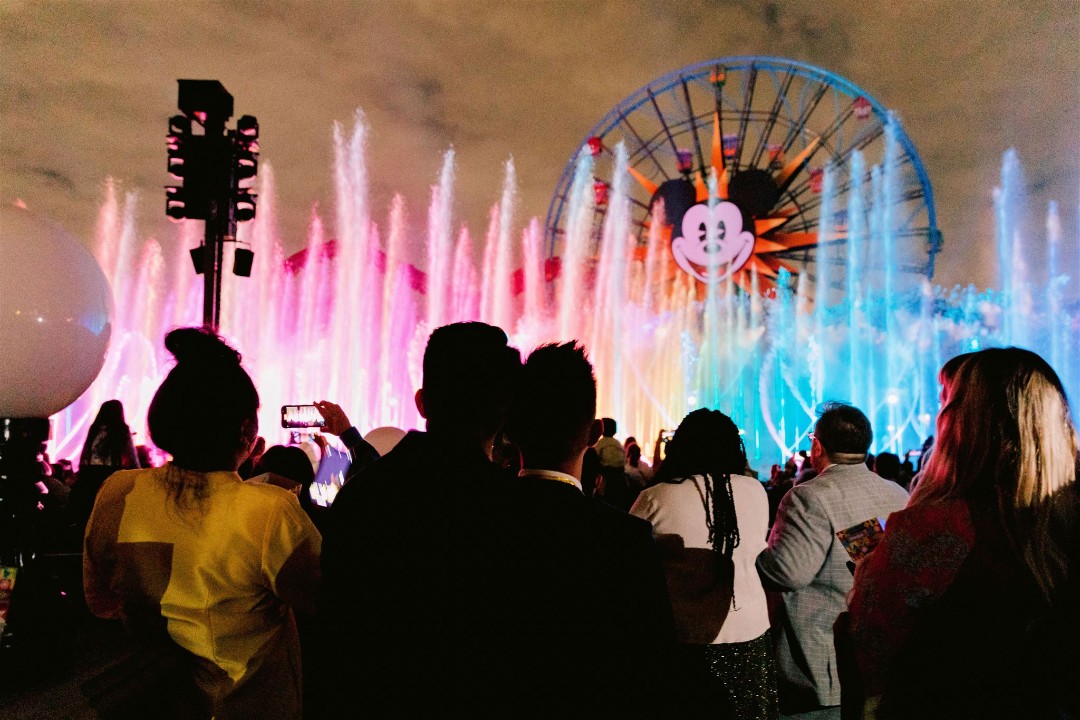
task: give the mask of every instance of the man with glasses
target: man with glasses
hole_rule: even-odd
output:
[[[854,581],[847,564],[848,555],[835,533],[873,518],[883,518],[905,506],[908,496],[902,488],[873,474],[864,464],[873,438],[870,422],[862,412],[851,405],[827,403],[814,428],[809,461],[818,475],[795,486],[782,500],[765,550],[760,554],[756,563],[766,589],[779,593],[772,624],[776,636],[781,712],[784,718],[840,718],[840,689],[832,628],[839,614],[846,609],[846,597]]]

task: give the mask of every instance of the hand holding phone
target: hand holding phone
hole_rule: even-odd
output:
[[[314,406],[324,420],[323,427],[324,431],[332,435],[339,436],[352,426],[344,410],[338,404],[323,400],[314,403]]]

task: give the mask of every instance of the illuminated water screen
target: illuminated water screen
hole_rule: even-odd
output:
[[[937,287],[924,277],[899,271],[904,239],[896,233],[895,194],[904,192],[887,149],[883,163],[868,169],[861,153],[851,155],[848,176],[866,179],[861,192],[846,192],[846,208],[834,207],[834,170],[824,170],[818,258],[795,277],[782,272],[767,288],[752,267],[737,286],[730,268],[704,262],[707,281],[670,269],[684,265],[657,224],[643,244],[631,231],[626,150],[615,147],[613,180],[598,199],[590,154],[579,158],[567,201],[566,234],[559,257],[550,257],[540,222],[517,217],[515,167],[509,161],[483,236],[453,225],[455,152],[446,152],[422,227],[406,227],[400,196],[387,209],[370,207],[365,122],[359,114],[353,129],[335,128],[335,215],[325,219],[313,214],[305,251],[287,258],[275,224],[273,174],[263,167],[258,218],[242,226],[239,238],[257,252],[250,279],[225,275],[221,332],[240,349],[262,395],[260,426],[271,444],[287,440],[279,421],[279,406],[328,399],[340,403],[363,433],[378,426],[423,427],[413,402],[425,341],[432,328],[454,321],[479,320],[502,326],[523,352],[545,342],[578,339],[589,349],[599,383],[599,414],[618,419],[621,433],[649,440],[697,407],[714,407],[731,415],[743,430],[753,465],[761,468],[807,446],[817,407],[828,399],[852,402],[870,415],[875,429],[874,451],[916,448],[932,430],[938,406],[937,369],[958,352],[1011,343],[1040,351],[1060,373],[1074,398],[1080,390],[1080,362],[1074,360],[1078,314],[1064,294],[1076,241],[1063,242],[1056,206],[1049,209],[1047,281],[1031,282],[1023,260],[1029,237],[1017,157],[1007,152],[996,197],[1000,291]],[[101,209],[94,252],[112,285],[116,307],[113,341],[102,373],[83,397],[53,419],[53,457],[76,457],[100,402],[120,398],[138,442],[146,442],[145,417],[151,397],[169,367],[161,338],[170,327],[200,324],[202,279],[194,273],[187,252],[201,241],[202,223],[186,221],[164,242],[140,233],[135,195],[122,197],[110,185]],[[608,204],[599,246],[592,238],[593,208],[598,200]],[[709,212],[723,216],[716,175],[709,182]],[[830,243],[833,222],[847,222],[846,243]]]

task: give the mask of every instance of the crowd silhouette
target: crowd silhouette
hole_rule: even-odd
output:
[[[427,428],[403,434],[384,428],[368,442],[333,401],[316,402],[327,434],[301,445],[267,446],[258,429],[259,395],[237,352],[210,331],[181,327],[164,338],[176,362],[149,405],[151,447],[135,448],[119,401],[106,402],[89,430],[77,471],[63,461],[48,464],[48,529],[57,545],[81,553],[85,607],[95,616],[121,622],[129,639],[125,655],[82,685],[87,704],[104,718],[584,717],[835,718],[1064,718],[1080,716],[1074,642],[1080,630],[1080,584],[1075,573],[1078,439],[1061,381],[1039,355],[1015,348],[984,350],[950,359],[941,370],[942,400],[934,437],[906,454],[869,454],[874,430],[860,409],[835,402],[821,407],[809,448],[758,481],[736,423],[716,409],[696,409],[658,438],[649,463],[633,436],[620,443],[616,418],[597,418],[596,378],[584,349],[575,343],[542,345],[523,358],[501,329],[472,321],[437,328],[428,340],[415,402]],[[339,456],[349,467],[328,489]]]

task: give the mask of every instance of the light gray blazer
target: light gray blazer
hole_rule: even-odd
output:
[[[853,585],[853,577],[846,564],[850,557],[834,534],[870,518],[884,517],[904,507],[908,498],[907,492],[896,483],[882,479],[861,464],[832,465],[817,477],[796,486],[782,499],[767,547],[757,558],[758,570],[767,588],[782,590],[771,624],[777,640],[781,703],[794,709],[840,705],[840,692],[833,638],[833,626],[839,614],[846,609],[846,598]]]

